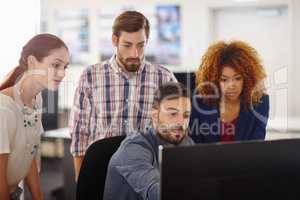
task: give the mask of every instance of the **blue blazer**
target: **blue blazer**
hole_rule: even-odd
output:
[[[196,96],[194,96],[192,102],[192,109],[189,126],[189,133],[191,137],[195,143],[204,143],[219,142],[221,139],[221,133],[220,112],[218,106],[209,106],[203,103],[203,99]],[[266,127],[269,115],[269,95],[264,95],[261,100],[261,103],[255,106],[251,109],[247,111],[243,102],[241,102],[240,112],[237,121],[235,131],[234,140],[237,141],[245,140],[264,139],[266,134]]]

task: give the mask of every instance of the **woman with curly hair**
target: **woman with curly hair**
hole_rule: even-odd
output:
[[[191,136],[196,143],[220,142],[259,139],[264,139],[266,132],[266,126],[269,114],[269,97],[265,92],[264,79],[266,78],[266,74],[260,60],[256,50],[243,41],[233,41],[228,43],[221,41],[210,46],[202,58],[202,62],[199,68],[196,72],[196,89],[197,95],[193,96],[193,107],[189,126]]]

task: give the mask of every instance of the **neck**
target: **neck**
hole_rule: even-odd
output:
[[[126,70],[125,67],[120,60],[118,56],[119,55],[116,55],[116,59],[117,65],[123,69],[124,70]]]
[[[226,106],[236,106],[240,104],[240,98],[233,100],[229,100],[224,98],[222,99],[221,99],[220,103]]]
[[[221,99],[220,103],[219,104],[219,108],[220,106],[221,113],[229,108],[229,109],[234,108],[236,108],[240,106],[240,99],[234,100],[229,100]]]
[[[37,84],[35,84],[36,82],[34,78],[35,77],[28,78],[27,79],[26,76],[20,80],[20,84],[19,88],[20,92],[20,97],[22,101],[25,105],[32,106],[32,102],[39,93],[44,89],[41,85]]]

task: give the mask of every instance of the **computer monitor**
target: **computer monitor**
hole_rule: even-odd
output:
[[[285,140],[263,141],[236,142],[224,144],[219,143],[207,144],[199,144],[194,146],[173,148],[160,146],[159,155],[161,175],[161,190],[160,194],[161,200],[206,200],[259,199],[268,199],[272,200],[277,199],[300,199],[300,139],[289,139]]]
[[[183,84],[189,89],[190,89],[191,92],[194,93],[195,87],[195,76],[194,72],[174,72],[174,76],[176,77],[177,81]]]

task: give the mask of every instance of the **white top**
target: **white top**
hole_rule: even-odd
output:
[[[0,154],[9,153],[8,159],[7,174],[8,183],[10,192],[13,192],[17,187],[20,181],[24,179],[28,172],[31,165],[33,159],[37,154],[39,148],[40,142],[40,136],[43,131],[41,120],[41,112],[38,113],[38,122],[32,127],[24,128],[24,116],[22,112],[21,107],[10,97],[0,93]],[[41,110],[42,106],[42,98],[40,94],[37,97],[37,102],[38,110]]]

